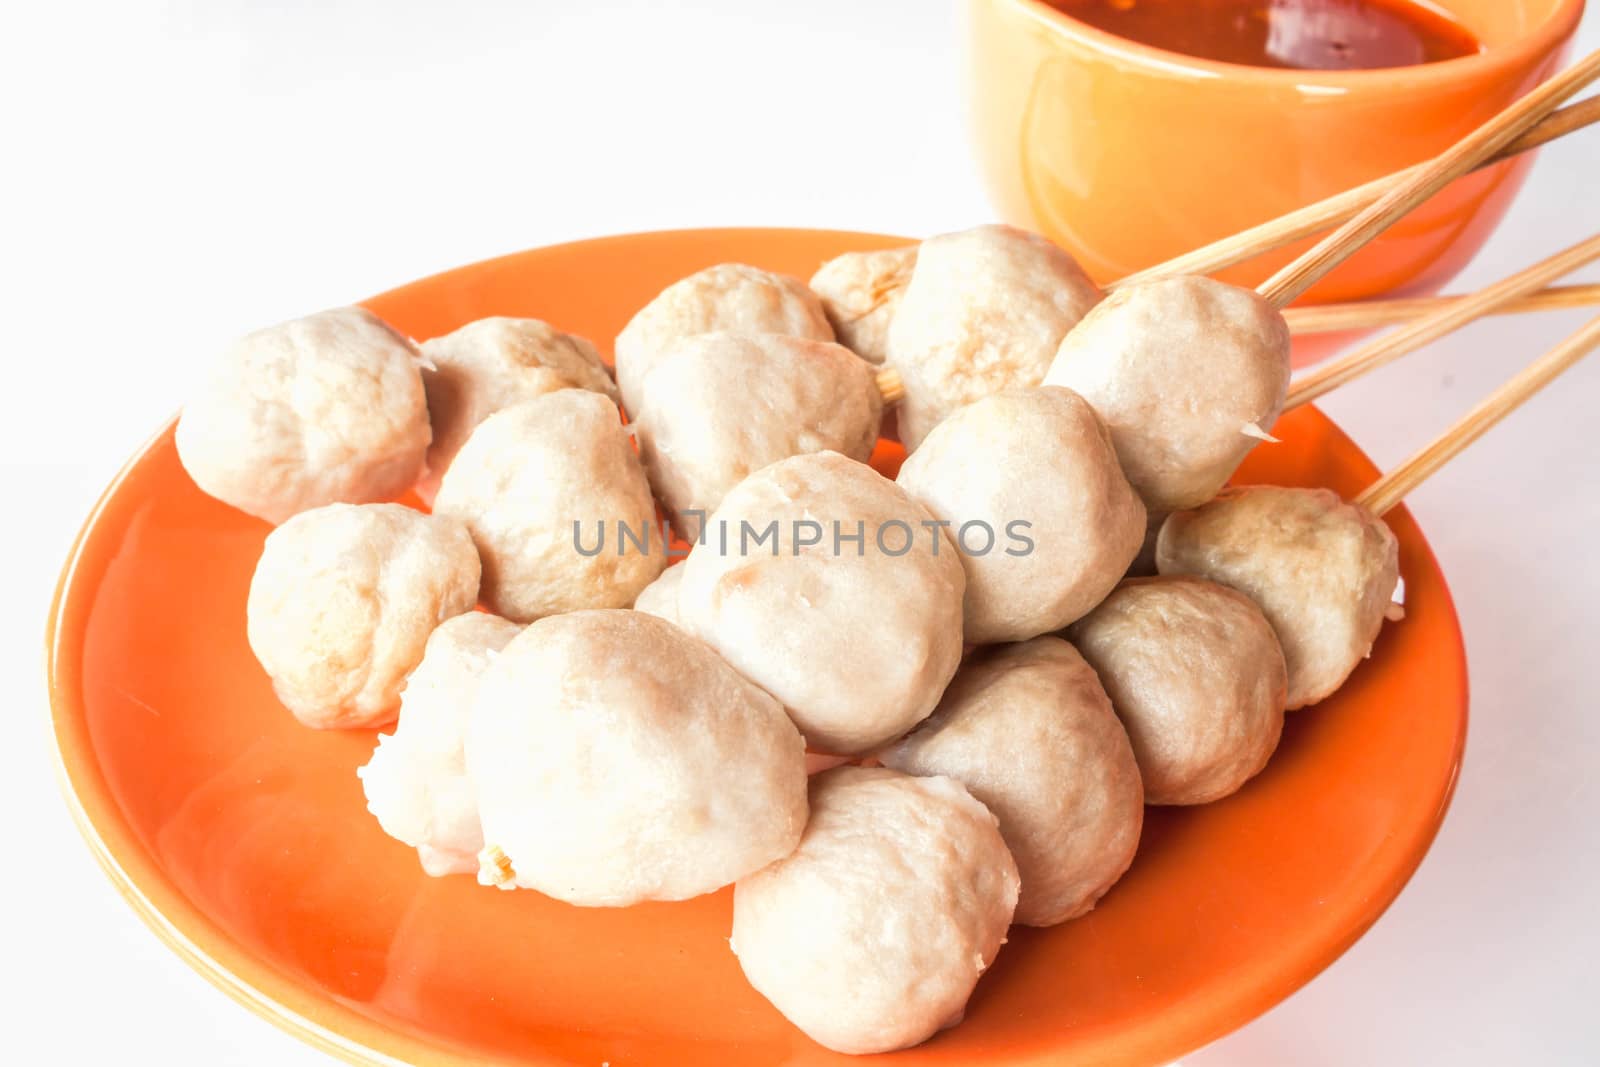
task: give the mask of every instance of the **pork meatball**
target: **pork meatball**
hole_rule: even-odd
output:
[[[1163,805],[1205,804],[1232,794],[1264,767],[1280,741],[1287,692],[1287,672],[1282,650],[1266,616],[1247,596],[1213,582],[1187,576],[1127,580],[1068,634],[1099,677],[1127,731],[1143,782],[1147,803]]]
[[[1288,674],[1287,708],[1293,710],[1318,702],[1337,690],[1369,652],[1382,624],[1398,580],[1398,543],[1382,519],[1324,489],[1252,486],[1225,490],[1207,505],[1170,515],[1158,538],[1157,561],[1161,574],[1195,574],[1247,594],[1264,611],[1282,647]]]
[[[678,598],[685,569],[681,564],[667,567],[660,575],[640,592],[633,605],[634,609],[679,625]]]
[[[535,319],[492,317],[468,323],[451,333],[422,342],[423,377],[433,438],[427,454],[427,470],[417,489],[425,501],[432,501],[443,474],[474,428],[493,412],[563,388],[588,389],[621,401],[615,385],[595,346],[583,338],[567,334]]]
[[[1220,489],[1247,454],[1271,429],[1283,406],[1290,374],[1288,329],[1281,314],[1255,292],[1200,277],[1178,276],[1134,285],[1111,294],[1065,337],[1044,381],[1080,392],[1106,421],[1126,475],[1152,511],[1169,511],[1201,505]]]
[[[812,778],[810,819],[798,848],[786,858],[737,882],[730,945],[750,983],[793,1023],[818,1043],[841,1053],[863,1054],[907,1048],[960,1021],[970,993],[1003,944],[1018,896],[1018,872],[990,812],[950,778],[915,778],[881,768],[839,767]]]
[[[393,720],[404,679],[421,661],[429,635],[444,621],[472,609],[478,593],[481,564],[464,524],[392,504],[331,504],[298,514],[268,535],[250,585],[247,603],[247,639],[280,700],[304,724],[318,728],[373,727]]]
[[[1100,292],[1071,257],[1042,237],[1005,226],[990,225],[930,239],[919,246],[914,270],[890,326],[886,363],[898,372],[905,391],[898,410],[899,433],[908,450],[915,450],[935,425],[959,407],[1005,388],[1039,386],[1064,336],[1100,298]]]
[[[230,347],[183,409],[174,439],[182,465],[203,492],[275,525],[303,511],[336,502],[363,503],[391,499],[411,487],[422,470],[431,435],[417,351],[411,342],[364,308],[348,307],[325,311],[251,333]]]
[[[718,649],[736,668],[782,701],[812,748],[839,756],[866,753],[909,730],[932,710],[959,662],[962,649],[962,599],[966,581],[959,558],[923,506],[873,469],[836,453],[823,452],[783,460],[751,475],[730,492],[709,520],[705,540],[688,555],[678,607],[684,625]]]
[[[671,285],[633,316],[614,342],[616,376],[627,411],[637,413],[643,402],[643,384],[652,367],[677,340],[712,331],[785,334],[821,341],[834,341],[834,335],[817,295],[795,278],[740,264],[725,264],[709,267]]]
[[[435,501],[434,512],[465,521],[483,559],[483,601],[490,610],[519,623],[579,608],[625,607],[664,569],[666,550],[646,479],[614,403],[597,392],[563,389],[494,413],[474,430],[445,475]]]
[[[932,716],[916,730],[880,755],[884,765],[918,776],[943,775],[958,780],[994,813],[1022,878],[1015,920],[1026,925],[1050,926],[1087,913],[1131,865],[1139,841],[1144,813],[1141,780],[1129,740],[1093,670],[1069,643],[1046,635],[1018,644],[979,650],[963,665]]]
[[[903,465],[896,481],[949,527],[959,546],[967,580],[964,620],[966,642],[973,644],[1018,641],[1060,629],[1088,612],[1116,585],[1137,553],[1146,527],[1143,507],[1121,470],[1105,427],[1085,400],[1067,390],[1047,387],[1006,391],[974,401],[938,424]]]
[[[887,352],[889,328],[915,265],[918,247],[910,245],[895,249],[845,253],[825,263],[811,278],[810,287],[819,297],[838,341],[872,364],[883,364]]]
[[[417,849],[424,871],[433,876],[476,872],[483,843],[477,808],[475,787],[466,772],[464,746],[468,718],[481,676],[494,657],[522,628],[494,615],[470,611],[443,622],[427,640],[422,659],[401,691],[399,722],[393,734],[381,736],[370,762],[358,770],[369,808],[387,834]]]
[[[678,341],[653,368],[633,423],[643,463],[656,494],[671,514],[681,537],[697,541],[702,522],[730,490],[754,470],[794,455],[832,450],[864,463],[876,444],[882,404],[870,366],[841,345],[775,334],[742,335],[716,331]]]
[[[638,611],[580,611],[537,621],[508,644],[483,676],[467,729],[467,764],[477,788],[484,838],[509,865],[513,883],[580,906],[625,906],[648,900],[680,900],[712,891],[787,855],[795,848],[807,818],[805,745],[776,700],[738,674],[710,648],[672,624]],[[506,876],[497,864],[484,871],[497,884]]]

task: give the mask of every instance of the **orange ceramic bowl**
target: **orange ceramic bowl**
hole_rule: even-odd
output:
[[[1473,31],[1486,47],[1480,55],[1426,65],[1375,71],[1325,72],[1269,69],[1214,62],[1144,46],[1097,30],[1038,0],[970,0],[969,77],[977,157],[1001,217],[1056,239],[1102,283],[1142,269],[1437,154],[1555,71],[1584,10],[1584,0],[1431,0]],[[1312,301],[1353,300],[1389,292],[1422,293],[1438,290],[1476,253],[1506,210],[1530,163],[1527,155],[1459,181],[1401,221],[1310,291]],[[1310,239],[1218,274],[1224,280],[1253,287],[1310,245]]]
[[[730,893],[625,909],[578,909],[529,892],[495,893],[464,877],[426,878],[411,850],[384,835],[366,810],[355,770],[371,756],[373,731],[319,732],[301,727],[278,703],[245,643],[245,592],[268,526],[201,494],[178,465],[169,424],[126,466],[87,522],[63,574],[49,630],[49,687],[65,786],[78,823],[113,881],[159,936],[236,1000],[325,1049],[358,1063],[567,1065],[815,1065],[853,1062],[815,1046],[747,985],[729,948]],[[1158,1064],[1232,1030],[1293,991],[1345,950],[1398,894],[1431,842],[1452,793],[1467,723],[1463,644],[1444,581],[1418,529],[1403,510],[1392,515],[1408,590],[1407,619],[1385,628],[1372,657],[1333,700],[1291,716],[1275,760],[1237,796],[1199,809],[1152,809],[1133,869],[1090,916],[1050,930],[1018,929],[973,998],[964,1024],[893,1058],[908,1064]],[[670,281],[717,261],[738,260],[803,275],[835,253],[896,243],[885,237],[815,231],[731,230],[643,234],[541,249],[449,272],[370,300],[368,305],[411,335],[426,338],[487,314],[534,315],[598,339],[610,339],[634,310]],[[1283,444],[1256,449],[1241,478],[1358,491],[1374,477],[1373,467],[1323,415],[1306,407],[1279,423]],[[892,472],[901,452],[885,442],[876,462]]]

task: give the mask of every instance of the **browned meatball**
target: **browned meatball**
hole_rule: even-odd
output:
[[[1143,793],[1137,764],[1126,733],[1092,669],[1072,646],[1057,637],[1040,637],[1024,643],[988,649],[969,658],[926,723],[880,756],[886,765],[917,775],[946,775],[961,782],[999,817],[1001,831],[1018,865],[1023,883],[1015,921],[1034,926],[1052,925],[1087,913],[1130,866],[1142,829]]]
[[[1287,707],[1292,710],[1320,701],[1335,692],[1369,652],[1382,624],[1398,580],[1398,543],[1387,525],[1371,512],[1324,489],[1253,486],[1225,490],[1212,501],[1194,510],[1175,512],[1164,525],[1157,545],[1157,563],[1162,574],[1194,574],[1227,585],[1253,598],[1270,621],[1282,647],[1288,670]]]
[[[1148,804],[1204,804],[1231,794],[1262,769],[1275,750],[1281,733],[1287,689],[1287,673],[1281,648],[1265,615],[1247,596],[1210,581],[1186,576],[1126,580],[1099,606],[1070,629],[1069,636],[1096,671],[1126,729],[1141,771]]]

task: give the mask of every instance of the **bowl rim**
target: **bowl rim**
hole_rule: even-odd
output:
[[[105,875],[143,923],[189,966],[248,1011],[341,1061],[366,1067],[504,1063],[420,1035],[397,1030],[311,989],[248,951],[174,883],[126,818],[104,776],[87,729],[81,676],[82,642],[74,640],[92,607],[82,570],[104,565],[86,554],[92,539],[121,502],[118,495],[137,469],[171,436],[177,420],[175,415],[136,448],[103,490],[78,530],[58,578],[46,623],[44,647],[51,730],[50,754],[72,821]],[[1235,1031],[1299,989],[1341,957],[1393,904],[1423,862],[1443,823],[1458,784],[1469,723],[1470,690],[1463,637],[1448,581],[1440,580],[1441,606],[1461,651],[1459,662],[1460,724],[1436,809],[1395,845],[1407,860],[1384,873],[1369,893],[1323,933],[1294,966],[1270,984],[1246,980],[1219,1002],[1187,1005],[1174,1029],[1187,1035],[1187,1052]],[[899,243],[908,239],[873,233],[829,229],[734,226],[631,232],[547,245],[464,264],[361,300],[362,305],[399,295],[447,275],[475,271],[535,254],[556,255],[573,247],[700,235],[824,234]],[[1312,411],[1364,461],[1366,456],[1332,419],[1311,404]],[[1417,528],[1416,543],[1434,570],[1443,573],[1424,534]],[[1205,1018],[1221,1005],[1227,1019]],[[1167,1033],[1158,1044],[1165,1052],[1174,1035]],[[1412,521],[1403,504],[1395,513]]]
[[[1504,44],[1488,47],[1473,55],[1430,63],[1388,68],[1333,71],[1259,67],[1208,59],[1162,49],[1113,34],[1082,21],[1043,0],[977,0],[1007,6],[1059,38],[1070,39],[1155,73],[1201,80],[1225,79],[1265,87],[1294,89],[1309,95],[1331,95],[1362,91],[1414,91],[1473,79],[1483,74],[1498,82],[1558,51],[1573,36],[1585,10],[1587,0],[1557,0],[1549,15],[1522,35]]]

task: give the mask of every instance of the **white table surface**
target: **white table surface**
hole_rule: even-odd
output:
[[[486,256],[562,240],[630,230],[718,224],[810,225],[927,234],[991,218],[967,157],[957,84],[957,19],[947,3],[707,0],[692,5],[537,3],[474,6],[349,0],[334,4],[214,2],[18,5],[0,19],[0,269],[6,308],[8,445],[0,456],[8,485],[0,652],[25,736],[0,747],[0,785],[8,811],[0,937],[12,1001],[7,1024],[16,1062],[286,1065],[330,1062],[229,1001],[158,943],[105,881],[69,822],[51,773],[39,644],[51,588],[74,530],[121,461],[177,406],[196,370],[236,333]],[[1600,358],[1578,368],[1416,494],[1411,503],[1452,581],[1468,643],[1474,699],[1471,738],[1456,802],[1433,851],[1397,904],[1343,959],[1276,1010],[1185,1062],[1218,1065],[1594,1063],[1600,1030],[1594,1004],[1595,884],[1600,875],[1600,718],[1591,678],[1600,641],[1600,478],[1594,425]],[[1483,324],[1330,399],[1326,406],[1381,464],[1406,456],[1520,364],[1582,321],[1567,313]],[[1600,131],[1548,149],[1502,229],[1457,284],[1481,283],[1600,228]],[[1600,46],[1600,15],[1581,30],[1583,50]]]

